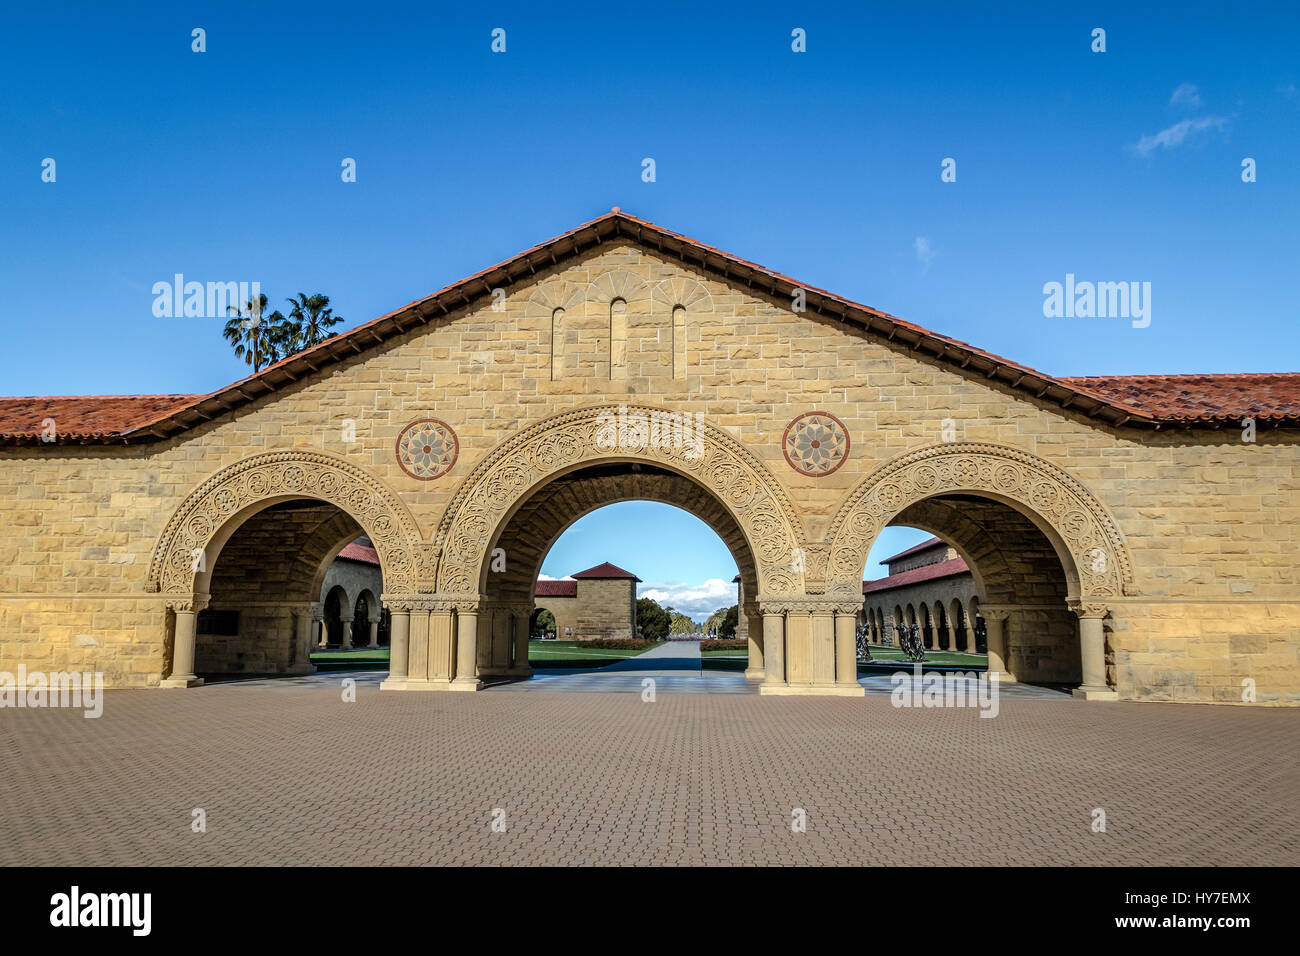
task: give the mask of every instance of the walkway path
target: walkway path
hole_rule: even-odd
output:
[[[599,669],[602,674],[636,672],[646,676],[686,676],[686,672],[694,672],[694,676],[700,676],[702,669],[702,656],[699,643],[694,641],[669,641],[639,655]]]
[[[79,709],[0,709],[0,865],[91,866],[97,865],[686,864],[846,864],[1254,865],[1293,866],[1300,862],[1299,768],[1284,755],[1300,752],[1300,720],[1284,708],[1005,699],[996,719],[981,719],[972,708],[895,708],[883,694],[856,699],[663,692],[650,704],[638,693],[388,693],[360,683],[354,704],[344,701],[338,677],[320,683],[220,684],[192,690],[108,690],[100,719],[85,719]],[[807,832],[791,832],[792,808],[806,810]],[[207,833],[191,832],[192,810],[207,813]],[[1092,832],[1094,808],[1106,809],[1107,832]],[[492,831],[495,809],[506,812],[507,832]]]

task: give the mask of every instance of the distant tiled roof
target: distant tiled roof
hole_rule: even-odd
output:
[[[910,555],[934,548],[938,545],[942,545],[945,543],[939,537],[932,537],[916,545],[911,547],[890,557],[883,559],[880,563],[886,564]]]
[[[1177,421],[1234,422],[1250,417],[1263,421],[1300,420],[1300,373],[1245,373],[1241,374],[1094,376],[1064,378],[1060,381],[1078,386],[1139,410],[1153,417]]]
[[[352,542],[345,546],[338,555],[339,558],[378,566],[380,563],[375,548]]]
[[[576,597],[577,582],[570,580],[538,580],[535,585],[534,592],[535,597]]]
[[[878,593],[921,582],[949,577],[969,572],[969,567],[963,559],[957,558],[915,568],[872,581],[864,581],[862,588],[863,594]]]
[[[783,300],[801,292],[809,312],[861,328],[938,363],[1116,426],[1145,427],[1220,427],[1229,420],[1251,414],[1262,423],[1295,424],[1300,418],[1300,373],[1216,376],[1208,375],[1057,378],[873,308],[843,298],[613,208],[608,213],[431,294],[287,358],[237,382],[205,395],[0,398],[0,442],[40,442],[39,419],[58,415],[34,414],[57,404],[67,427],[59,427],[59,441],[82,442],[152,441],[167,438],[250,403],[421,326],[437,322],[518,281],[532,281],[538,270],[583,254],[602,243],[626,238],[655,249],[661,254]]]
[[[571,576],[575,579],[629,579],[637,582],[641,581],[633,574],[610,563],[606,562]]]

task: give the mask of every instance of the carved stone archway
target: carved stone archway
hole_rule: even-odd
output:
[[[763,463],[723,430],[691,419],[691,441],[638,441],[632,427],[611,447],[609,431],[636,414],[673,423],[681,414],[646,405],[602,405],[561,413],[536,424],[507,439],[482,459],[458,489],[439,526],[433,548],[438,557],[437,588],[438,594],[478,596],[488,550],[511,514],[527,500],[532,490],[555,477],[584,466],[609,462],[647,462],[683,474],[710,490],[734,517],[749,542],[756,564],[760,595],[803,594],[803,574],[796,559],[803,539],[802,522],[785,492]]]
[[[196,569],[196,556],[202,554],[208,566],[217,555],[208,553],[212,543],[222,543],[245,516],[277,501],[304,497],[328,502],[348,513],[368,535],[377,550],[387,589],[402,592],[416,592],[418,582],[429,577],[427,557],[415,519],[392,491],[372,475],[351,463],[314,451],[282,451],[255,455],[221,469],[188,495],[169,520],[153,551],[147,589],[179,597],[193,595],[204,574]]]
[[[959,442],[921,448],[887,462],[853,486],[838,510],[829,530],[831,591],[847,594],[860,590],[862,571],[870,548],[880,530],[906,507],[937,495],[974,493],[1011,505],[1040,527],[1055,547],[1065,569],[1072,599],[1100,600],[1134,593],[1132,563],[1124,538],[1113,518],[1091,492],[1060,468],[1025,451],[990,443]]]

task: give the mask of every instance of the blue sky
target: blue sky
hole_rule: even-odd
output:
[[[11,357],[0,373],[0,394],[207,392],[243,375],[213,319],[155,319],[151,286],[179,272],[196,281],[258,280],[275,303],[298,291],[327,293],[350,328],[616,206],[819,286],[1055,374],[1300,370],[1300,299],[1294,286],[1300,241],[1300,8],[1295,4],[1092,4],[1065,11],[1050,5],[920,5],[912,12],[897,4],[595,5],[367,5],[321,4],[132,4],[125,11],[55,4],[8,6],[0,24],[0,315]],[[1123,319],[1044,319],[1042,286],[1065,278],[1152,283],[1152,324],[1139,330]],[[940,162],[957,159],[957,182],[940,182]],[[191,52],[192,28],[206,29],[207,53]],[[807,30],[807,53],[790,51],[793,28]],[[506,53],[489,51],[494,27],[506,29]],[[357,160],[357,182],[340,181],[343,158]],[[1107,52],[1090,51],[1093,28],[1106,29]],[[1256,160],[1258,182],[1241,182],[1243,158]],[[642,158],[655,159],[657,182],[641,182]],[[56,160],[56,183],[40,181],[44,158]],[[666,577],[643,560],[642,578]]]

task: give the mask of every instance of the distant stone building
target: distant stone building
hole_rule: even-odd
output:
[[[321,591],[324,596],[322,611],[323,633],[317,647],[334,646],[342,648],[386,645],[388,636],[387,617],[378,600],[383,591],[382,576],[378,555],[369,538],[363,536],[342,549],[327,571]]]
[[[535,611],[531,620],[534,634],[541,633],[535,621],[541,610],[549,610],[556,619],[557,639],[567,640],[624,639],[638,637],[636,610],[636,585],[641,581],[633,574],[607,562],[570,576],[572,580],[537,581],[534,588]]]
[[[296,645],[282,646],[278,642],[266,640],[261,629],[268,627],[265,608],[241,606],[237,603],[217,600],[196,615],[196,633],[204,638],[197,644],[196,667],[206,670],[250,674],[274,673],[280,668],[280,656],[288,657],[288,673],[311,673],[310,652],[330,647],[339,649],[388,645],[388,615],[379,602],[383,589],[379,557],[369,538],[364,535],[343,547],[327,568],[320,588],[321,600],[304,609],[309,625],[310,640],[305,654]],[[244,582],[245,587],[257,586],[270,593],[283,584],[261,561],[255,547],[229,548],[218,571],[227,580]],[[308,514],[308,508],[291,513],[295,518]]]
[[[890,572],[886,578],[863,582],[864,599],[862,621],[867,627],[872,643],[896,643],[896,624],[918,625],[926,648],[984,653],[986,648],[977,645],[976,635],[979,618],[978,588],[968,565],[953,548],[937,537],[932,538],[883,560]]]

